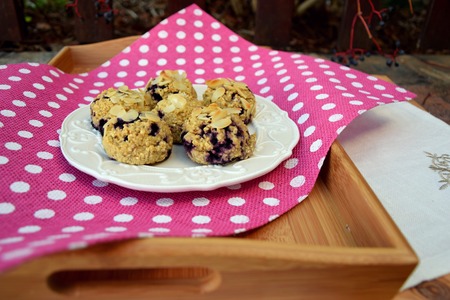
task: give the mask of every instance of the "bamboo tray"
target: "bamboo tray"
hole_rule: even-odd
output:
[[[335,142],[331,147],[313,191],[308,198],[281,217],[266,225],[250,232],[231,237],[195,239],[189,238],[161,238],[137,239],[98,245],[83,249],[52,254],[26,263],[0,276],[0,299],[9,299],[211,299],[389,299],[394,297],[417,263],[417,257],[339,143]],[[130,44],[137,37],[131,37],[83,46],[66,47],[49,63],[66,72],[75,73],[85,72],[98,66]]]

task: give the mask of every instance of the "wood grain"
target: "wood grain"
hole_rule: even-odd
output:
[[[335,141],[330,150],[316,184],[309,196],[288,212],[264,226],[236,236],[200,239],[184,238],[162,238],[132,239],[119,242],[102,244],[74,251],[65,251],[35,259],[9,271],[0,277],[0,299],[7,299],[149,299],[279,299],[392,299],[417,263],[417,258],[391,219],[340,145]],[[92,45],[65,47],[50,63],[68,73],[86,72],[98,66],[132,43],[138,37],[131,37]],[[404,297],[422,295],[435,290],[419,286],[396,297]],[[96,51],[100,46],[102,51]]]

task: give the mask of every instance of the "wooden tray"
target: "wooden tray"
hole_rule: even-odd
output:
[[[394,297],[417,263],[416,256],[376,197],[355,167],[339,143],[335,142],[330,150],[316,184],[309,197],[284,215],[269,224],[247,233],[231,237],[195,239],[191,238],[160,238],[138,239],[98,245],[84,249],[53,254],[26,263],[0,276],[0,299],[174,299],[345,299],[389,299]],[[116,54],[137,38],[131,37],[90,45],[66,47],[49,63],[66,72],[77,73],[91,70]]]

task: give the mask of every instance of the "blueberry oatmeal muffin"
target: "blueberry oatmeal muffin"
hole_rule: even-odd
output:
[[[181,144],[182,142],[181,138],[182,128],[183,124],[190,115],[194,108],[201,106],[202,102],[192,98],[190,95],[183,93],[174,94],[168,95],[168,97],[158,102],[154,110],[157,115],[168,124],[171,130],[174,144]]]
[[[222,109],[216,104],[212,104],[202,108],[195,108],[189,118],[184,122],[182,137],[183,145],[189,158],[193,161],[200,164],[213,164],[222,165],[233,162],[246,159],[252,155],[255,148],[256,138],[255,134],[250,135],[247,127],[238,114],[240,110],[235,108],[228,108]]]
[[[139,112],[133,109],[127,111],[119,105],[115,105],[109,112],[114,116],[104,125],[104,134],[102,140],[103,147],[107,155],[111,158],[123,163],[135,165],[151,165],[163,161],[169,157],[171,153],[173,144],[172,135],[169,126],[156,115],[152,112]]]
[[[197,98],[196,92],[192,84],[188,78],[185,72],[181,72],[174,70],[164,70],[155,78],[151,78],[148,82],[145,88],[146,93],[151,99],[151,104],[153,109],[158,102],[166,98],[168,95],[182,92],[189,95],[193,98]]]
[[[254,95],[245,83],[239,82],[224,78],[217,78],[215,79],[206,81],[207,88],[203,96],[203,100],[206,105],[213,103],[217,103],[218,106],[224,108],[236,108],[240,110],[239,115],[244,122],[246,124],[250,123],[255,114],[256,108],[256,100]]]
[[[90,105],[91,125],[103,135],[103,127],[112,116],[109,111],[114,107],[118,105],[122,107],[127,111],[132,109],[137,111],[137,112],[150,110],[150,98],[141,90],[130,90],[125,84],[117,89],[110,88],[97,95]]]

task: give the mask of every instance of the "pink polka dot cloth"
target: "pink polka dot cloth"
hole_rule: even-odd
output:
[[[0,270],[5,270],[27,260],[57,251],[80,248],[102,242],[139,237],[190,237],[231,235],[259,227],[277,218],[306,198],[312,189],[330,145],[341,131],[358,115],[378,105],[412,99],[415,95],[402,88],[349,68],[318,58],[259,47],[244,40],[193,4],[163,21],[113,58],[91,72],[80,74],[67,74],[49,65],[33,63],[0,65],[0,182]],[[105,89],[125,84],[132,88],[143,88],[148,79],[164,69],[184,70],[193,83],[202,84],[208,79],[224,77],[246,82],[254,93],[276,103],[299,127],[300,139],[291,156],[271,172],[256,179],[216,190],[173,193],[160,193],[136,191],[101,181],[74,168],[63,157],[59,142],[59,133],[64,117],[79,107],[88,105],[98,93]]]

